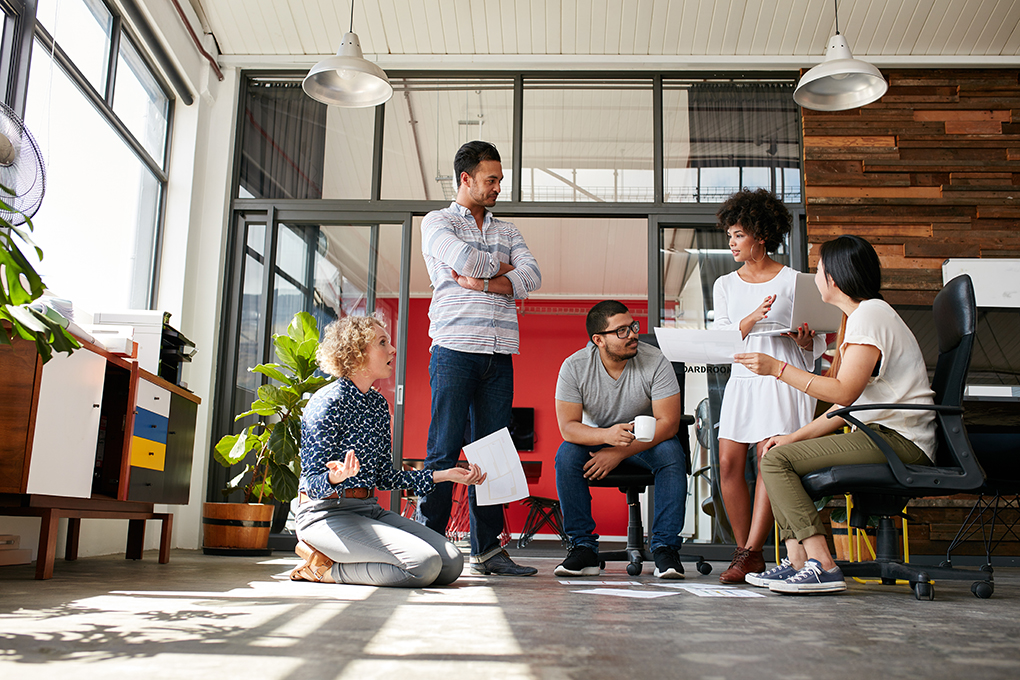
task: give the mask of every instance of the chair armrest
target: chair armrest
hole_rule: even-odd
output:
[[[695,418],[691,415],[681,414],[680,419],[680,425],[688,427],[695,424]]]
[[[946,415],[958,415],[963,413],[963,408],[958,406],[914,404],[865,404],[838,409],[825,414],[830,418],[839,416],[845,421],[853,425],[866,434],[885,456],[897,482],[906,487],[927,486],[928,479],[918,479],[914,473],[910,472],[885,440],[859,420],[848,414],[855,411],[876,410],[909,410],[930,411]]]
[[[858,411],[871,410],[924,410],[947,414],[963,414],[963,408],[959,406],[953,406],[932,404],[928,405],[922,404],[904,404],[881,403],[853,405],[832,411],[825,414],[829,418],[838,416],[842,417],[847,413]]]

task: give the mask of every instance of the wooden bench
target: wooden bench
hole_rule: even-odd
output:
[[[50,579],[53,575],[56,547],[58,519],[68,518],[65,555],[65,561],[77,560],[81,519],[120,519],[129,521],[125,559],[141,560],[143,552],[146,520],[161,520],[161,533],[158,563],[168,564],[173,517],[172,513],[154,513],[154,504],[146,502],[75,498],[34,494],[0,494],[0,516],[31,516],[41,518],[41,524],[36,569],[36,579]]]

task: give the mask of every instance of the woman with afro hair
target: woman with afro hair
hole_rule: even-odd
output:
[[[768,190],[742,190],[732,195],[717,212],[719,227],[725,231],[733,258],[741,268],[716,280],[714,287],[715,329],[740,329],[747,352],[761,352],[809,373],[825,348],[825,341],[805,325],[788,334],[779,336],[751,335],[752,331],[768,330],[769,324],[790,324],[797,272],[771,258],[790,230],[791,216],[784,204]],[[773,526],[773,514],[761,476],[757,477],[753,508],[745,474],[748,447],[754,444],[759,462],[765,441],[774,436],[789,434],[813,420],[816,400],[770,376],[756,375],[742,365],[734,364],[725,390],[719,422],[720,485],[727,514],[737,546],[730,566],[719,576],[722,583],[743,583],[746,574],[765,571],[762,548]]]

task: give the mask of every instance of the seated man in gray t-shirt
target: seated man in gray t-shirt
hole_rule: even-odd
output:
[[[683,578],[683,568],[677,555],[682,542],[679,533],[684,523],[687,484],[685,456],[677,435],[681,413],[680,388],[671,365],[656,347],[637,341],[639,327],[624,304],[609,299],[594,306],[587,315],[586,327],[590,343],[564,361],[559,372],[555,396],[556,414],[563,442],[556,455],[556,482],[566,532],[572,542],[567,557],[553,572],[559,576],[599,575],[598,540],[592,515],[588,480],[602,479],[624,459],[651,470],[655,476],[654,517],[651,547],[656,566],[655,575],[661,578]],[[655,417],[655,428],[651,441],[643,442],[635,439],[633,420],[642,415]]]

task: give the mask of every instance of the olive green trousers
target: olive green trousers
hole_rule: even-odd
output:
[[[817,470],[840,465],[886,463],[886,457],[864,432],[856,431],[851,433],[826,436],[776,447],[766,452],[758,466],[766,487],[776,521],[780,529],[780,540],[786,541],[792,538],[800,541],[817,534],[824,534],[825,530],[814,502],[801,483],[801,476]],[[931,461],[923,451],[912,442],[893,430],[879,425],[867,426],[879,434],[905,464],[930,465]]]

